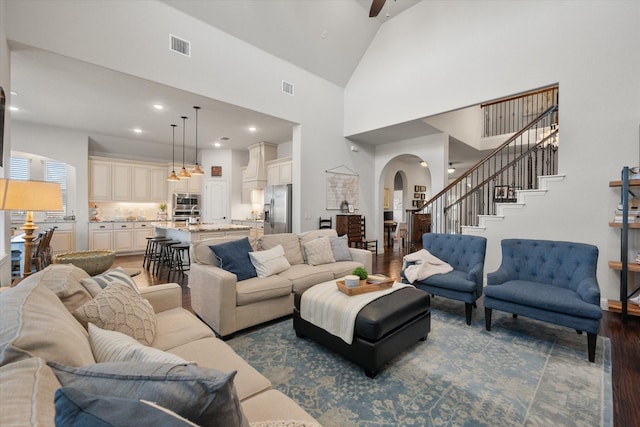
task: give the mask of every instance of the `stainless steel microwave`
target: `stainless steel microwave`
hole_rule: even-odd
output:
[[[173,204],[174,209],[181,209],[179,210],[189,209],[196,205],[200,206],[200,194],[192,193],[174,193],[174,197]]]

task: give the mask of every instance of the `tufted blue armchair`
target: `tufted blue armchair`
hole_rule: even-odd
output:
[[[596,277],[596,268],[599,248],[588,244],[554,241],[518,239],[506,239],[501,242],[502,250],[502,261],[498,270],[488,274],[484,300],[486,329],[490,331],[492,309],[509,312],[515,316],[520,315],[575,329],[580,333],[586,330],[588,341],[588,358],[592,363],[595,359],[596,339],[602,315],[600,304],[600,291]]]
[[[427,250],[434,256],[454,267],[450,273],[433,275],[424,280],[414,282],[413,285],[431,294],[465,302],[465,315],[467,325],[471,325],[472,309],[477,299],[483,294],[483,273],[486,248],[486,238],[477,236],[431,233],[424,233],[423,238],[423,249]],[[410,263],[403,267],[401,274],[404,282],[408,283],[404,275],[404,270]]]

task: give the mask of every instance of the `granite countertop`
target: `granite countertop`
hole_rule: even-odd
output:
[[[189,225],[183,221],[177,222],[170,222],[152,222],[154,227],[165,229],[171,229],[189,232],[212,231],[246,230],[251,230],[250,226],[231,224],[209,224],[205,223]]]
[[[111,223],[132,222],[153,222],[158,221],[155,219],[143,219],[145,220],[139,219],[141,220],[135,219],[130,220],[124,219],[120,219],[116,220],[112,219],[111,220],[107,220],[91,221],[89,222],[96,223]]]

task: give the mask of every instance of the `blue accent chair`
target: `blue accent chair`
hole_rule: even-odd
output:
[[[486,238],[475,236],[451,234],[425,233],[422,238],[423,242],[423,249],[427,250],[434,256],[447,263],[453,267],[453,271],[445,274],[439,274],[431,276],[424,280],[414,282],[413,285],[431,294],[465,302],[465,314],[467,326],[471,324],[472,310],[476,301],[483,294],[483,274],[486,246]],[[401,275],[403,282],[408,283],[402,270]]]
[[[600,291],[596,276],[598,248],[588,244],[544,240],[506,239],[501,242],[502,252],[502,261],[498,270],[488,274],[484,300],[486,329],[490,331],[492,309],[513,313],[514,318],[519,315],[575,329],[578,333],[587,332],[589,361],[594,363],[596,342],[602,315],[600,304]]]

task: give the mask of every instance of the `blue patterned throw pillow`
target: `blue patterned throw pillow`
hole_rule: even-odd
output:
[[[249,254],[253,250],[247,237],[241,239],[209,246],[220,263],[220,267],[236,275],[238,281],[256,277],[257,275],[255,268],[251,261]]]

